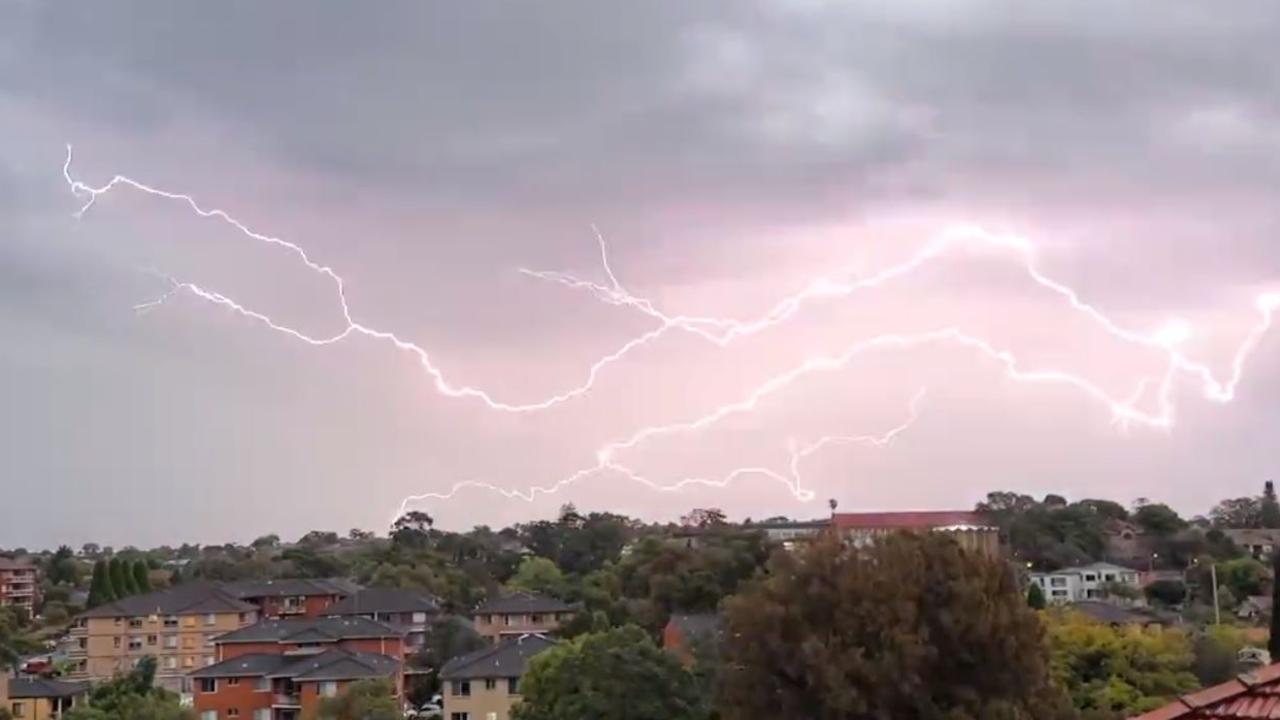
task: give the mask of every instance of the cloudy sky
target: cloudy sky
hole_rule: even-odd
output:
[[[179,203],[125,188],[103,195],[84,216],[61,171],[70,142],[75,178],[98,186],[121,174],[225,210],[256,231],[296,243],[343,277],[354,321],[419,345],[452,386],[479,388],[501,403],[533,404],[583,384],[593,363],[662,322],[619,299],[522,274],[521,268],[564,272],[610,289],[591,226],[603,233],[620,287],[663,314],[754,320],[819,277],[846,282],[903,262],[949,227],[964,223],[1034,241],[1038,268],[1136,334],[1153,333],[1175,318],[1192,328],[1182,352],[1227,378],[1235,352],[1259,319],[1256,295],[1280,287],[1280,60],[1280,5],[1262,0],[1221,7],[1200,2],[763,1],[466,3],[136,2],[57,4],[18,0],[0,8],[0,546],[243,540],[271,531],[294,537],[309,529],[385,528],[407,494],[445,494],[467,480],[527,494],[597,465],[597,450],[650,427],[705,419],[808,361],[876,337],[956,328],[1017,357],[1022,369],[1069,372],[1121,400],[1166,366],[1161,352],[1119,339],[1029,278],[1016,251],[966,244],[876,289],[806,302],[788,320],[720,346],[676,327],[603,368],[589,392],[539,412],[510,413],[440,393],[414,355],[367,335],[316,348],[184,291],[142,314],[132,308],[166,295],[167,277],[198,284],[316,338],[347,327],[333,284],[283,248],[260,243]],[[1116,427],[1109,406],[1072,385],[1018,383],[975,348],[947,341],[864,352],[837,368],[799,375],[750,409],[683,431],[649,436],[609,457],[658,486],[741,473],[730,485],[662,493],[610,468],[528,501],[471,486],[417,503],[450,528],[552,515],[562,502],[667,520],[694,506],[718,505],[736,516],[821,515],[832,497],[846,510],[969,507],[989,489],[1167,501],[1186,513],[1203,513],[1218,498],[1256,492],[1276,468],[1280,339],[1268,334],[1253,349],[1232,403],[1208,401],[1200,378],[1180,374],[1168,395],[1177,408],[1172,428]],[[904,424],[921,389],[914,422],[884,447],[832,442],[794,464],[791,453],[830,436],[877,435]],[[1150,391],[1137,407],[1160,411]]]

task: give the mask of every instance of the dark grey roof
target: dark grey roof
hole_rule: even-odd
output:
[[[1152,611],[1145,611],[1121,607],[1110,603],[1095,601],[1083,601],[1070,604],[1070,608],[1080,612],[1097,621],[1109,624],[1164,625],[1174,624],[1176,620],[1170,616]]]
[[[271,674],[290,662],[291,658],[278,654],[247,654],[202,668],[190,673],[190,677],[198,679],[233,677],[259,677]]]
[[[487,601],[473,611],[473,615],[495,614],[555,613],[573,611],[573,607],[557,599],[529,593],[516,593]]]
[[[508,678],[519,678],[524,674],[529,659],[535,655],[554,646],[556,642],[541,635],[524,635],[475,652],[452,659],[445,664],[440,673],[440,678],[444,680],[463,679]]]
[[[719,615],[714,613],[707,613],[703,614],[684,614],[672,615],[669,622],[675,625],[684,637],[690,639],[708,636],[714,637],[719,635],[721,631],[721,619]]]
[[[273,642],[296,643],[332,642],[346,639],[403,637],[404,631],[399,628],[358,616],[344,617],[268,619],[217,637],[215,641],[219,643]]]
[[[340,578],[286,578],[261,581],[245,581],[224,584],[224,588],[228,594],[241,599],[273,597],[283,597],[329,595],[347,596],[359,590],[359,586]]]
[[[271,677],[287,677],[299,681],[348,680],[385,677],[393,675],[399,670],[400,662],[388,656],[373,653],[357,652],[335,649],[318,654],[296,659],[271,673]]]
[[[153,592],[132,596],[88,610],[80,616],[85,618],[106,617],[131,617],[155,615],[176,615],[254,612],[257,608],[236,598],[217,586],[203,581],[197,581]]]
[[[68,682],[46,679],[35,678],[31,679],[10,679],[8,696],[15,699],[58,698],[75,696],[87,692],[89,688],[89,682]]]
[[[334,604],[326,612],[332,615],[360,615],[372,613],[411,613],[418,612],[435,613],[439,611],[439,604],[435,599],[425,594],[409,590],[384,588],[367,588],[359,591]]]

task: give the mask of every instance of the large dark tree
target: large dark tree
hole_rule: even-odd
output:
[[[139,593],[143,593],[150,592],[151,588],[148,566],[145,560],[140,559],[133,562],[131,568],[131,572],[134,586]]]
[[[106,561],[100,559],[94,563],[88,602],[90,608],[114,601],[116,599],[109,575],[108,565]]]
[[[582,636],[536,655],[520,684],[521,700],[514,708],[512,718],[519,720],[699,720],[707,715],[693,676],[684,669],[674,656],[657,647],[647,633],[634,625]]]
[[[851,549],[828,538],[797,554],[779,553],[770,561],[769,574],[726,603],[724,653],[718,709],[725,720],[767,717],[804,718],[812,720],[914,718],[921,720],[1039,720],[1069,716],[1065,697],[1051,680],[1043,628],[1026,601],[1009,565],[963,551],[952,539],[940,534],[922,536],[896,535],[865,549]]]
[[[1280,552],[1275,552],[1272,557],[1273,573],[1272,591],[1273,601],[1273,609],[1270,621],[1270,634],[1268,644],[1268,649],[1273,660],[1280,661]]]
[[[107,562],[107,575],[112,592],[113,597],[118,600],[127,597],[132,594],[126,581],[126,575],[123,562],[120,558],[116,557]]]
[[[1278,503],[1274,486],[1272,481],[1267,481],[1264,486],[1264,492],[1260,504],[1260,520],[1262,528],[1280,528],[1280,503]]]

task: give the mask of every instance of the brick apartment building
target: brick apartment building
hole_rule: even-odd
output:
[[[405,654],[412,654],[421,649],[431,625],[440,617],[440,605],[436,599],[425,594],[403,589],[370,588],[360,590],[328,608],[326,612],[329,616],[350,617],[361,617],[392,625],[405,631]]]
[[[191,672],[195,710],[199,720],[301,720],[314,717],[321,699],[343,694],[351,683],[368,679],[389,679],[398,699],[403,697],[403,630],[362,617],[270,618],[215,639],[218,662]]]
[[[20,607],[31,613],[38,604],[39,598],[39,580],[37,568],[31,564],[0,556],[0,606]]]
[[[301,578],[227,583],[222,586],[227,594],[254,605],[258,608],[260,617],[266,618],[281,617],[319,617],[329,614],[329,609],[344,599],[360,590],[359,586],[342,579],[332,578]]]
[[[473,611],[474,627],[479,634],[491,642],[497,642],[505,638],[512,638],[530,634],[544,634],[553,631],[562,623],[572,618],[575,612],[573,607],[557,599],[528,593],[516,593],[487,601]]]

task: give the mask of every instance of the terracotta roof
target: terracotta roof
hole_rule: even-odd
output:
[[[950,527],[985,527],[991,525],[979,514],[972,511],[910,511],[905,512],[851,513],[838,513],[833,516],[833,521],[836,527],[843,529],[923,530]]]
[[[1252,675],[1243,675],[1228,682],[1181,697],[1175,702],[1131,719],[1136,720],[1266,720],[1280,717],[1280,664],[1273,664]]]

